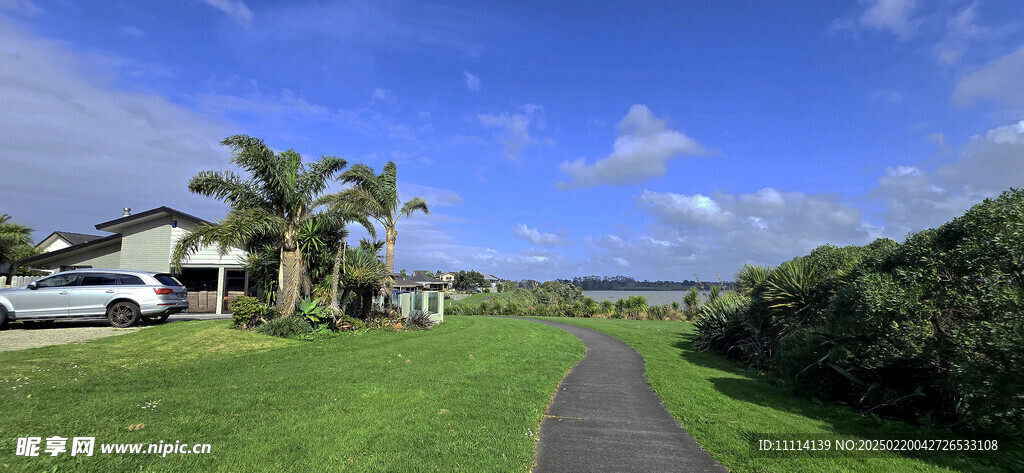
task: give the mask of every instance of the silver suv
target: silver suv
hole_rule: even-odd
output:
[[[115,269],[80,269],[58,273],[16,288],[0,289],[0,328],[4,328],[9,320],[51,320],[63,318],[81,318],[106,317],[114,327],[129,327],[144,319],[150,322],[159,323],[165,321],[170,315],[186,310],[188,306],[186,288],[170,274],[153,272]]]

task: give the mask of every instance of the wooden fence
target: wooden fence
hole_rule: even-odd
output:
[[[11,281],[11,284],[6,284],[7,281],[5,276],[0,276],[0,289],[12,287],[16,287],[25,285],[31,282],[42,278],[44,276],[14,276]]]

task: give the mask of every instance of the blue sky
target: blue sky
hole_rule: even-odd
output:
[[[398,163],[402,197],[424,196],[434,213],[409,219],[398,228],[397,269],[477,269],[511,279],[625,274],[641,279],[729,278],[742,263],[776,264],[825,243],[862,245],[881,235],[896,238],[947,221],[981,200],[1024,182],[1024,15],[1013,1],[705,2],[264,2],[252,0],[188,0],[180,2],[99,2],[0,0],[0,211],[34,227],[37,240],[56,230],[96,233],[92,225],[117,217],[125,205],[139,211],[165,204],[215,221],[226,209],[214,200],[188,194],[186,180],[200,170],[229,167],[220,139],[238,132],[262,138],[275,150],[295,149],[308,158],[331,154],[380,169],[389,159]]]

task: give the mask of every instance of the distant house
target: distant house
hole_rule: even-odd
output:
[[[394,274],[394,290],[400,292],[409,291],[413,292],[434,291],[446,291],[451,287],[451,283],[435,276],[428,271],[422,270],[415,270],[412,276],[403,277],[399,274]]]
[[[211,224],[211,222],[168,207],[160,207],[132,215],[128,209],[122,217],[95,225],[97,230],[112,233],[106,236],[89,235],[55,231],[36,246],[48,252],[17,262],[20,267],[56,271],[83,268],[119,268],[171,273],[170,255],[174,246],[187,230],[201,224]],[[219,314],[224,311],[224,297],[240,295],[248,291],[248,276],[243,266],[244,250],[233,247],[225,256],[220,256],[216,248],[207,248],[197,252],[182,263],[182,272],[176,276],[190,291],[190,304],[195,297],[196,303],[189,308],[191,312],[213,311]]]
[[[455,273],[449,272],[442,273],[439,271],[438,279],[446,283],[446,291],[452,291],[454,288]]]
[[[494,293],[498,292],[497,284],[502,280],[490,274],[483,274],[485,280],[490,284],[490,289],[486,292],[490,292]]]

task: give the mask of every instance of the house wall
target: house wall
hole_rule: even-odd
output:
[[[170,268],[171,217],[167,216],[145,221],[125,228],[121,232],[123,236],[121,245],[120,268],[162,272],[168,272]]]
[[[187,259],[181,263],[186,266],[242,266],[245,255],[245,253],[242,249],[232,248],[227,255],[221,256],[216,246],[211,246],[200,250],[193,254]],[[170,235],[168,257],[169,257],[171,249],[185,233],[187,231],[192,229],[196,224],[195,222],[182,219],[178,219],[178,224],[176,228],[170,228]]]
[[[90,266],[94,268],[118,268],[121,260],[119,251],[121,246],[117,241],[113,243],[75,254],[66,256],[46,263],[32,266],[47,269],[51,269],[56,270],[63,266]]]
[[[72,246],[64,240],[60,238],[56,238],[54,241],[44,248],[39,248],[43,253],[55,251],[66,248]]]

